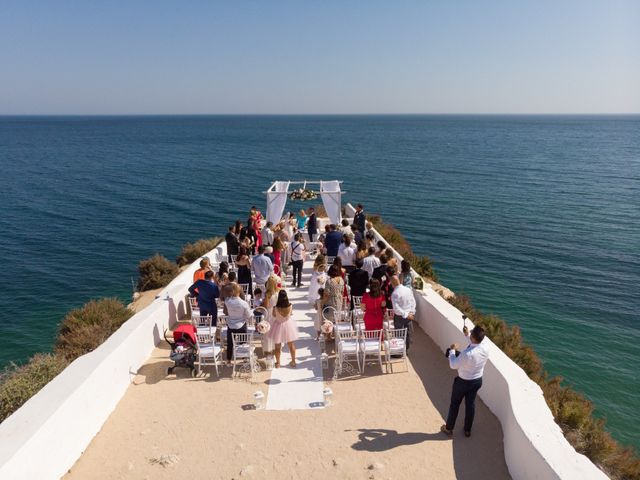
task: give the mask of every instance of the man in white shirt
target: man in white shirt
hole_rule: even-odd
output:
[[[271,246],[273,243],[274,239],[274,235],[272,229],[273,223],[271,222],[267,222],[261,233],[262,237],[262,244],[266,246]]]
[[[481,326],[475,326],[471,331],[470,338],[471,342],[463,351],[456,355],[457,344],[451,345],[448,355],[450,367],[458,370],[458,375],[454,380],[449,410],[446,424],[441,427],[441,431],[448,435],[452,435],[461,402],[465,399],[465,409],[464,432],[466,437],[470,437],[475,413],[475,399],[478,391],[482,385],[482,377],[484,368],[489,356],[489,352],[487,344],[483,342],[486,334]],[[468,335],[468,329],[464,327],[463,332]]]
[[[363,270],[367,271],[369,275],[369,279],[371,279],[373,272],[376,268],[380,266],[380,262],[379,258],[375,255],[376,251],[375,247],[369,247],[368,252],[368,256],[363,259]]]
[[[231,361],[233,357],[233,333],[247,333],[247,321],[251,318],[252,312],[247,302],[239,297],[242,292],[241,287],[237,284],[233,284],[233,291],[232,296],[225,299],[225,309],[227,313],[227,360]]]
[[[338,252],[338,257],[341,259],[343,267],[348,275],[355,267],[356,249],[353,245],[349,237],[345,236],[344,241],[339,247]]]
[[[304,260],[305,248],[303,241],[303,235],[299,233],[295,235],[294,240],[291,244],[291,258],[293,270],[293,281],[292,286],[302,287],[301,279]]]
[[[413,290],[401,284],[399,278],[394,275],[391,279],[391,284],[393,288],[393,292],[391,298],[394,314],[394,327],[397,329],[407,328],[406,343],[406,350],[408,353],[410,346],[410,322],[414,320],[416,311],[416,302],[413,294]]]

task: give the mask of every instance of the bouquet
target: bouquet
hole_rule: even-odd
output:
[[[263,320],[256,325],[256,329],[260,334],[264,334],[268,333],[271,327],[269,323],[267,321]]]
[[[322,325],[321,326],[321,331],[326,335],[330,335],[333,331],[334,326],[332,322],[328,321],[324,321]]]

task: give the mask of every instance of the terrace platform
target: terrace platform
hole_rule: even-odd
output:
[[[438,431],[447,412],[454,373],[441,352],[426,334],[416,326],[407,371],[402,364],[395,364],[393,373],[384,373],[377,363],[367,363],[363,376],[342,374],[337,381],[332,381],[333,362],[323,371],[318,357],[320,350],[313,337],[313,311],[306,301],[307,288],[296,289],[288,287],[300,331],[298,369],[288,370],[289,353],[284,350],[281,370],[257,372],[252,382],[246,378],[231,379],[231,367],[221,367],[219,378],[212,367],[207,367],[205,376],[191,378],[187,369],[176,369],[177,375],[167,376],[169,347],[161,344],[137,374],[122,400],[88,448],[64,479],[216,479],[249,478],[272,479],[430,479],[467,478],[492,480],[509,478],[504,456],[500,423],[478,398],[473,437],[464,438],[461,417],[452,440]],[[332,404],[326,408],[313,404],[326,384],[333,389]],[[253,410],[253,394],[257,389],[265,392],[267,409]],[[305,265],[303,283],[308,286],[311,264],[309,260]]]

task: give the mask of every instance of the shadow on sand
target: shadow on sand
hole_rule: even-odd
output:
[[[440,434],[417,432],[413,432],[399,433],[395,430],[381,429],[359,429],[358,441],[351,446],[352,449],[360,451],[377,452],[387,451],[400,446],[412,445],[428,441],[443,441],[448,439],[444,436]]]

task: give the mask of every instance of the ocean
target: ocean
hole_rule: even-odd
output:
[[[640,348],[640,116],[433,116],[206,116],[98,117],[0,117],[0,336],[0,366],[23,361],[35,352],[51,350],[58,323],[66,312],[95,297],[114,296],[129,301],[138,261],[158,252],[174,259],[184,242],[224,234],[231,221],[244,218],[251,204],[265,209],[264,190],[276,179],[343,179],[344,201],[363,202],[368,213],[378,213],[403,232],[417,253],[430,255],[444,285],[469,295],[479,309],[499,315],[521,328],[525,340],[534,346],[549,373],[561,376],[591,399],[617,439],[640,448],[640,377],[636,371]],[[302,204],[288,202],[293,210]]]

